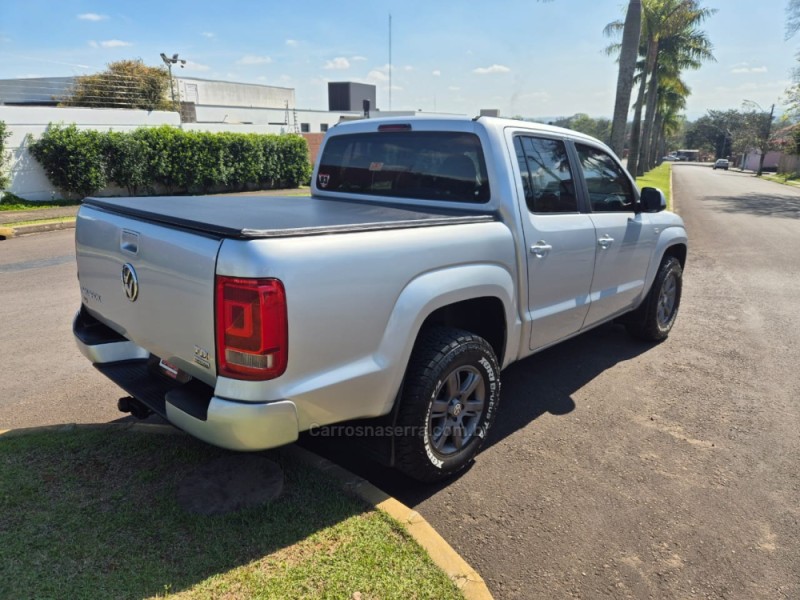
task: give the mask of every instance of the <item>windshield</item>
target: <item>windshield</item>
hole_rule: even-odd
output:
[[[490,193],[483,152],[478,137],[472,133],[399,131],[368,133],[334,136],[327,141],[320,162],[316,185],[323,191],[458,202],[483,203],[489,201]]]

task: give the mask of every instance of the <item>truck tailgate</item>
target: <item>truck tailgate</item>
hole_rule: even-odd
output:
[[[181,230],[84,205],[80,209],[76,226],[76,250],[82,302],[90,314],[131,341],[192,376],[213,386],[216,378],[214,315],[214,287],[216,259],[221,240],[215,236]]]

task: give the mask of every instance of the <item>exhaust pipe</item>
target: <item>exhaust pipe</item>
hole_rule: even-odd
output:
[[[145,419],[151,415],[153,411],[136,398],[128,396],[119,399],[117,404],[119,411],[130,414],[136,418],[141,420]]]

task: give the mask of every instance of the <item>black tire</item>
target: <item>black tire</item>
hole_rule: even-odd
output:
[[[422,331],[415,345],[405,376],[397,418],[398,434],[395,441],[395,464],[397,468],[414,479],[425,482],[437,481],[461,471],[472,461],[484,442],[497,410],[500,393],[500,371],[493,349],[483,338],[462,330],[436,327]]]
[[[676,257],[668,256],[663,259],[650,290],[642,305],[632,313],[625,321],[626,328],[633,337],[647,341],[661,341],[667,338],[673,326],[677,316],[680,304],[682,289],[682,266]]]

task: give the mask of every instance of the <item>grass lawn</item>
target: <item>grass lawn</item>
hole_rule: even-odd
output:
[[[659,189],[667,196],[668,210],[672,210],[671,179],[671,173],[672,165],[670,161],[665,161],[659,166],[647,172],[642,176],[636,179],[637,185],[640,189],[644,187],[654,187]]]
[[[0,197],[0,211],[10,211],[33,210],[67,206],[75,206],[80,204],[80,200],[60,200],[37,202],[30,202],[8,193]]]
[[[323,475],[275,450],[264,455],[284,467],[284,493],[271,504],[226,515],[200,516],[183,511],[176,499],[177,487],[192,469],[233,453],[206,445],[187,436],[78,428],[74,430],[0,438],[0,598],[134,598],[167,597],[184,598],[350,598],[359,591],[363,600],[381,598],[463,598],[457,588],[395,521],[346,495]]]
[[[56,218],[45,219],[31,220],[15,222],[7,225],[6,226],[12,227],[28,225],[38,225],[55,223],[71,221],[75,221],[75,217],[54,217]]]
[[[800,186],[800,179],[794,177],[790,174],[785,175],[783,174],[780,175],[776,174],[762,174],[763,179],[795,187]]]

